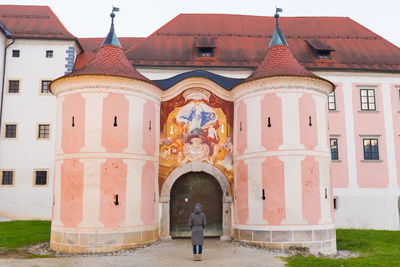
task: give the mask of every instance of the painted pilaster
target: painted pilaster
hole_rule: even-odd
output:
[[[303,159],[304,161],[305,156],[280,156],[279,159],[284,162],[284,176],[285,202],[286,218],[282,222],[282,224],[306,224],[307,222],[303,219],[302,210],[302,170],[301,163]]]
[[[62,163],[65,161],[61,160],[56,160],[54,166],[54,193],[53,191],[54,196],[54,200],[53,215],[52,224],[58,226],[63,226],[63,224],[61,220],[61,208],[60,210],[61,202],[61,169]]]
[[[397,174],[396,157],[395,146],[390,144],[394,144],[394,135],[392,111],[391,96],[391,88],[389,84],[382,84],[381,91],[382,89],[383,106],[384,118],[386,138],[387,160],[388,167],[389,183],[389,188],[400,189],[397,181]]]
[[[247,147],[244,153],[251,153],[265,151],[265,149],[262,145],[261,140],[262,127],[261,129],[262,122],[261,117],[261,100],[265,97],[262,95],[255,96],[245,99],[244,101],[247,107]]]
[[[320,186],[320,195],[321,217],[318,222],[319,224],[323,224],[332,223],[331,214],[331,200],[332,202],[330,191],[331,193],[330,184],[330,171],[329,166],[330,162],[330,158],[315,157],[315,160],[318,162]],[[326,199],[325,197],[326,194]]]
[[[304,149],[304,147],[300,141],[300,132],[299,109],[299,99],[302,95],[302,93],[277,93],[277,96],[282,99],[282,116],[283,144],[279,148],[279,150],[300,149]]]
[[[248,166],[248,205],[249,217],[246,223],[249,224],[269,224],[263,217],[263,211],[262,188],[262,164],[265,160],[265,158],[257,158],[255,159],[248,159],[244,161]]]
[[[64,96],[59,96],[57,99],[57,109],[56,128],[56,137],[55,144],[56,142],[55,149],[55,154],[62,154],[64,153],[62,147],[62,125],[63,119],[62,121],[63,107],[63,102],[65,98]]]
[[[146,101],[145,99],[136,96],[128,95],[124,95],[129,102],[129,107],[128,136],[128,147],[123,152],[130,153],[136,153],[145,154],[143,147],[143,106]]]
[[[326,103],[326,96],[321,97],[323,96],[312,95],[313,100],[314,99],[316,107],[317,113],[316,111],[317,121],[317,128],[318,140],[318,144],[315,148],[315,150],[324,151],[329,151],[327,143],[328,139],[327,130],[327,124]]]
[[[346,135],[347,150],[348,168],[348,172],[349,182],[348,189],[355,189],[359,188],[357,178],[357,171],[355,142],[354,123],[354,119],[353,112],[354,108],[358,109],[358,107],[353,107],[353,101],[352,99],[353,89],[350,83],[345,83],[343,84],[344,104],[345,115]]]
[[[125,219],[124,226],[134,226],[143,225],[141,218],[142,181],[142,168],[146,161],[142,160],[125,159],[123,160],[127,167],[126,193],[126,203]]]
[[[104,225],[99,221],[100,215],[100,192],[101,170],[101,164],[105,162],[105,159],[80,159],[80,162],[84,164],[83,195],[83,210],[82,214],[83,218],[81,223],[79,223],[79,227],[103,227]]]
[[[106,149],[102,145],[102,125],[103,115],[103,99],[109,94],[105,93],[83,93],[82,95],[85,99],[85,106],[86,104],[85,113],[85,137],[84,135],[85,145],[80,150],[80,152],[106,152]]]

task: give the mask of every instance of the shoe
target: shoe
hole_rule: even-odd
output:
[[[200,261],[202,261],[202,254],[198,254],[197,260]]]
[[[193,261],[197,261],[197,259],[198,261],[197,254],[193,254]]]

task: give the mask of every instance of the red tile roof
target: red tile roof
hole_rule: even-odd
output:
[[[295,59],[288,46],[284,45],[275,45],[268,48],[265,58],[255,71],[244,81],[250,81],[262,78],[278,76],[299,76],[308,77],[319,78],[319,77],[307,70]]]
[[[78,40],[81,45],[82,49],[83,47],[83,52],[78,55],[76,61],[74,68],[74,70],[77,70],[81,68],[86,64],[92,59],[95,57],[96,53],[100,47],[101,47],[104,40],[104,37],[100,38],[79,38]],[[118,40],[119,40],[124,51],[125,51],[137,44],[145,38],[133,37],[119,37]]]
[[[258,67],[265,55],[275,27],[275,18],[269,17],[238,15],[208,14],[180,14],[126,53],[129,60],[136,66],[176,66],[233,67]],[[339,69],[348,70],[395,71],[400,72],[400,49],[379,36],[349,18],[341,17],[280,17],[280,26],[296,59],[304,66],[309,69],[324,70],[335,70]],[[216,37],[215,57],[202,58],[197,56],[195,40],[202,36]],[[336,50],[331,52],[332,59],[322,59],[316,58],[306,40],[319,39]]]
[[[103,45],[98,51],[95,57],[90,61],[82,68],[78,70],[72,72],[60,78],[67,77],[85,75],[103,75],[116,76],[134,79],[141,80],[150,83],[154,84],[134,69],[130,62],[127,59],[125,55],[123,50],[119,47],[112,45]]]
[[[15,38],[33,38],[56,39],[68,39],[66,40],[74,39],[74,36],[67,30],[54,13],[48,6],[36,6],[14,5],[0,5],[0,20],[7,28]]]

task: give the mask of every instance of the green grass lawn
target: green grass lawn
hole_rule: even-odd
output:
[[[45,242],[49,242],[50,238],[50,221],[11,221],[9,222],[0,222],[0,247],[8,251],[13,252],[17,252],[17,249],[28,245],[33,244]]]
[[[386,266],[391,267],[400,266],[400,231],[387,231],[369,230],[337,229],[337,250],[348,250],[357,252],[361,254],[360,257],[348,259],[336,259],[296,256],[281,259],[288,261],[287,266],[291,266],[295,267],[300,266],[309,267],[321,266],[328,267],[333,266],[337,267],[358,266],[362,267],[369,266],[376,266],[382,267]]]

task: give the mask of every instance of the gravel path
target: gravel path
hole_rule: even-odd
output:
[[[80,266],[84,267],[99,266],[116,266],[120,267],[127,266],[148,266],[152,267],[169,266],[252,266],[284,266],[284,262],[278,257],[286,255],[283,253],[273,252],[267,250],[236,245],[228,242],[222,242],[217,239],[206,239],[204,245],[202,262],[192,261],[191,243],[190,239],[177,239],[167,242],[160,242],[151,246],[135,250],[116,256],[98,256],[94,255],[86,256],[76,256],[53,258],[15,259],[0,259],[0,266],[19,266],[27,267],[58,266]]]

